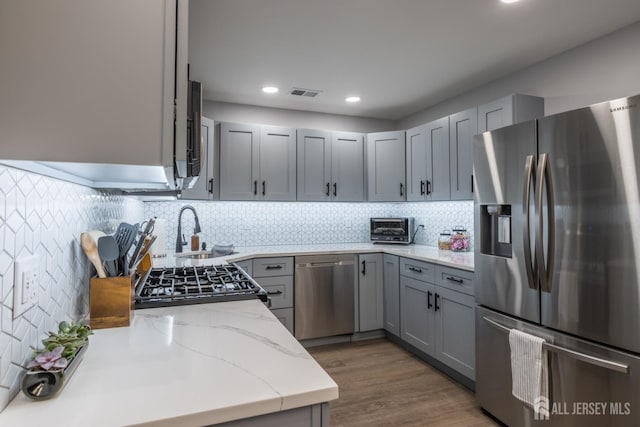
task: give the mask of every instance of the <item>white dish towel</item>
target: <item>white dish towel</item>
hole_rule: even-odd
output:
[[[548,417],[549,413],[548,370],[547,350],[543,348],[544,339],[512,328],[509,334],[509,341],[511,353],[512,387],[513,396],[533,408],[535,413],[539,417]]]

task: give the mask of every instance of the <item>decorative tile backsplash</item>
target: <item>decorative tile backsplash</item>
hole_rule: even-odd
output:
[[[81,232],[94,229],[112,233],[120,220],[139,222],[144,216],[143,204],[138,200],[98,191],[85,187],[0,165],[0,412],[19,391],[20,374],[31,353],[30,347],[38,346],[45,333],[56,328],[59,321],[85,319],[88,315],[88,299],[89,279],[92,268],[80,246],[79,237]],[[13,320],[14,260],[33,254],[40,255],[38,304]]]
[[[369,241],[369,217],[412,216],[416,218],[416,225],[423,224],[425,229],[417,232],[416,243],[436,246],[440,231],[459,225],[465,228],[471,233],[473,229],[473,201],[449,202],[384,203],[264,202],[213,202],[177,201],[172,202],[145,202],[144,207],[146,217],[155,217],[168,219],[167,236],[167,250],[172,251],[175,246],[179,211],[183,205],[191,205],[196,209],[202,230],[199,242],[206,242],[210,248],[212,244],[232,244],[242,246],[291,244],[356,243]],[[184,211],[182,221],[182,231],[187,241],[193,232],[194,220],[191,211]]]

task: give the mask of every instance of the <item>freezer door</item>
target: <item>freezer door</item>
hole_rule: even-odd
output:
[[[615,350],[557,333],[553,333],[545,328],[508,317],[477,306],[476,313],[476,398],[483,408],[510,427],[531,426],[554,427],[623,427],[640,426],[640,358],[634,355]],[[516,328],[546,339],[561,349],[567,349],[572,352],[549,351],[550,420],[535,421],[533,410],[512,396],[510,353],[508,333],[504,328]]]
[[[550,292],[542,292],[542,323],[555,329],[624,349],[640,353],[640,192],[640,178],[638,174],[640,166],[640,97],[634,97],[599,104],[586,108],[545,118],[539,121],[539,156],[548,155],[548,174],[543,187],[552,191],[555,209],[549,211],[546,194],[542,199],[544,257],[549,258],[549,242],[554,246],[550,285]],[[551,213],[556,219],[550,224],[546,221]],[[548,240],[549,232],[553,237],[553,241]]]
[[[475,136],[473,145],[475,185],[474,192],[475,267],[476,301],[480,304],[530,321],[539,322],[539,292],[532,267],[534,257],[530,256],[533,246],[533,197],[536,148],[536,121],[530,121]],[[496,205],[509,212],[510,218],[503,212],[495,216]],[[527,217],[531,226],[527,228]],[[525,196],[528,187],[529,197]]]

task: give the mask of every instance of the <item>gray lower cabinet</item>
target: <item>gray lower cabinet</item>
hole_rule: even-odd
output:
[[[473,200],[473,159],[472,144],[474,135],[477,134],[477,106],[450,116],[449,121],[450,130],[449,134],[450,142],[450,180],[451,200]]]
[[[294,334],[294,287],[293,264],[293,257],[272,257],[270,258],[254,258],[251,264],[252,276],[256,282],[265,289],[271,301],[270,309],[279,321],[288,329],[291,334]]]
[[[368,201],[402,201],[406,200],[405,151],[405,131],[399,131],[372,133],[368,134],[366,152]]]
[[[253,277],[252,261],[253,260],[249,259],[247,260],[239,261],[234,263],[236,264],[241,268],[248,274]]]
[[[435,285],[400,275],[400,296],[401,318],[401,338],[426,354],[433,356],[435,353],[435,317],[434,313]]]
[[[297,134],[297,200],[304,201],[364,201],[364,135],[359,133],[339,132],[332,132],[317,130],[298,129]]]
[[[204,152],[201,153],[204,160],[204,166],[197,181],[192,188],[182,190],[181,195],[181,199],[186,200],[215,200],[219,199],[219,180],[217,176],[219,167],[219,125],[215,126],[214,120],[202,117],[202,135]]]
[[[394,255],[383,254],[383,273],[384,277],[383,284],[383,301],[384,305],[383,312],[383,316],[384,322],[383,326],[386,331],[400,337],[400,296],[399,257]]]
[[[364,254],[358,256],[359,264],[359,331],[361,332],[382,329],[384,320],[383,309],[383,255],[379,253],[377,254]]]
[[[469,378],[475,381],[475,328],[473,284],[473,274],[462,270],[400,258],[400,315],[401,321],[400,336],[403,340],[430,356]]]
[[[449,118],[446,117],[406,131],[407,200],[411,201],[438,200],[450,200],[450,191],[449,158],[450,154],[449,139]]]
[[[296,151],[295,130],[290,128],[228,123],[222,123],[220,131],[220,200],[251,200],[290,201],[296,199]]]
[[[506,126],[544,116],[544,98],[519,94],[513,94],[485,104],[478,106],[478,133],[494,130]]]
[[[325,402],[317,404],[286,410],[239,420],[232,421],[215,425],[219,427],[328,427],[330,422],[329,407],[329,403]]]

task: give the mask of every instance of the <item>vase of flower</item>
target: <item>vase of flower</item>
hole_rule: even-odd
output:
[[[34,355],[32,360],[27,366],[27,371],[22,379],[21,388],[25,395],[34,400],[44,400],[52,398],[63,388],[80,363],[88,347],[88,336],[93,334],[88,326],[80,324],[61,322],[57,333],[49,332],[48,337],[42,341],[44,349],[34,349]]]

